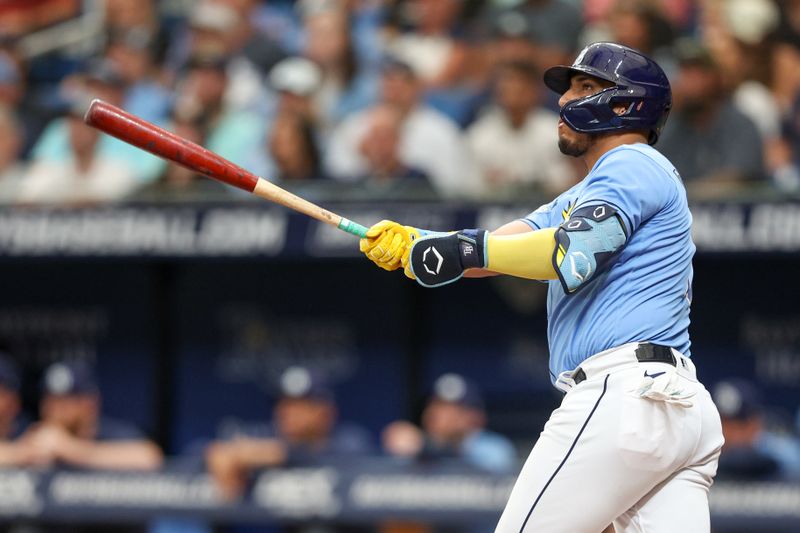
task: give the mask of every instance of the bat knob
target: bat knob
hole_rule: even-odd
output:
[[[83,120],[85,124],[92,126],[96,125],[96,117],[99,109],[108,105],[108,104],[99,98],[95,98],[88,102],[88,104],[84,101],[76,105],[75,112],[76,115],[83,114]]]

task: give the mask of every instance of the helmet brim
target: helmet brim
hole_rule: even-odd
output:
[[[612,82],[616,82],[612,77],[601,75],[596,69],[580,65],[574,66],[557,65],[547,69],[544,74],[544,83],[550,89],[560,95],[564,94],[570,88],[570,81],[573,76],[577,74],[584,74],[596,78]]]

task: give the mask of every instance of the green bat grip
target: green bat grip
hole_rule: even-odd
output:
[[[338,225],[338,228],[344,231],[362,238],[366,237],[366,235],[368,228],[350,220],[342,217]]]

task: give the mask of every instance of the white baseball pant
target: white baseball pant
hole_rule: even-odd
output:
[[[673,349],[677,366],[659,362],[639,362],[635,356],[636,342],[599,353],[584,361],[580,368],[587,378],[576,385],[571,378],[576,372],[563,373],[557,386],[567,391],[559,408],[553,412],[521,471],[496,529],[496,533],[600,533],[612,522],[617,533],[709,533],[710,523],[707,494],[714,477],[723,440],[719,415],[705,387],[698,381],[692,361]]]

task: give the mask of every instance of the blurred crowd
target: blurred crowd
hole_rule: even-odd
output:
[[[276,386],[271,414],[265,407],[263,419],[244,421],[231,412],[232,418],[219,421],[217,435],[199,435],[174,457],[165,458],[161,448],[130,423],[106,416],[103,411],[101,389],[92,366],[83,360],[57,361],[42,371],[38,386],[37,415],[23,407],[20,374],[13,358],[0,351],[0,466],[143,471],[165,467],[210,472],[223,498],[234,501],[247,493],[255,473],[266,468],[340,464],[382,455],[404,463],[434,464],[444,462],[495,474],[515,474],[533,441],[516,446],[509,438],[490,430],[489,411],[479,384],[457,373],[446,373],[438,377],[427,392],[418,420],[399,420],[389,423],[378,437],[339,412],[335,390],[326,375],[310,367],[294,366],[284,369]],[[755,383],[733,377],[715,384],[710,390],[721,414],[726,442],[719,468],[719,479],[759,481],[800,481],[800,428],[774,420]]]
[[[659,60],[671,79],[674,95],[673,113],[657,146],[676,164],[692,195],[708,197],[800,192],[800,4],[797,0],[155,0],[27,0],[0,3],[0,202],[18,204],[56,203],[78,205],[183,194],[186,190],[235,194],[86,127],[80,119],[90,98],[98,97],[197,142],[261,176],[283,184],[330,184],[333,191],[357,187],[383,194],[418,194],[448,198],[515,198],[524,193],[552,195],[580,180],[585,171],[559,153],[556,143],[557,103],[541,82],[541,72],[551,64],[570,63],[579,49],[588,42],[611,40],[637,48]]]
[[[26,468],[80,471],[157,471],[208,474],[222,501],[233,504],[249,497],[254,491],[259,474],[269,469],[331,466],[344,469],[359,465],[379,471],[390,464],[410,472],[434,471],[433,466],[453,471],[515,476],[533,442],[517,443],[491,429],[491,412],[479,384],[457,373],[442,373],[425,392],[418,417],[390,422],[377,436],[339,409],[336,390],[325,374],[311,367],[291,366],[283,371],[274,387],[271,409],[265,399],[262,418],[242,420],[236,413],[217,421],[215,434],[194,436],[194,440],[166,456],[163,448],[132,423],[108,416],[103,407],[102,388],[92,366],[84,360],[58,361],[43,369],[38,380],[22,380],[14,358],[0,351],[0,468]],[[715,384],[710,390],[721,415],[725,441],[717,476],[718,481],[779,482],[800,482],[800,410],[797,428],[776,419],[754,383],[733,377]],[[148,531],[152,533],[208,533],[220,531],[200,517],[156,517],[145,527],[128,528],[106,524],[93,528],[76,525],[9,529],[12,533],[31,532]],[[419,533],[432,531],[426,524],[393,522],[360,528],[299,524],[285,530],[297,533],[315,531],[365,533],[369,531]],[[452,531],[474,532],[491,530],[491,524],[476,524],[472,527]],[[22,399],[32,396],[26,387],[35,387],[36,407],[28,408]],[[229,530],[237,533],[260,531],[264,529],[242,527]]]

